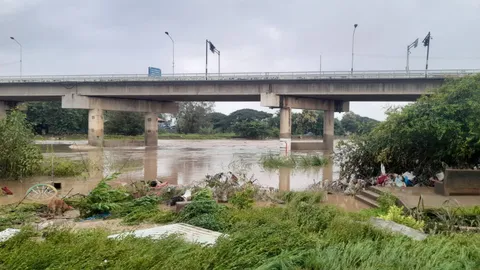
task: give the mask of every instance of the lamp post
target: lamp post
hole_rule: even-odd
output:
[[[23,55],[22,50],[22,46],[14,37],[10,37],[10,39],[11,39],[17,43],[19,45],[20,49],[20,77],[22,77],[22,61],[23,63],[22,58],[23,58],[22,53]]]
[[[409,73],[409,59],[410,49],[412,48],[416,48],[418,45],[418,37],[416,40],[409,45],[407,47],[407,57],[406,72]]]
[[[175,63],[175,43],[173,39],[170,35],[169,32],[166,31],[165,34],[169,37],[172,42],[172,72],[174,76],[175,74],[175,69],[174,71]]]
[[[354,41],[356,28],[358,27],[358,24],[354,24],[354,28],[352,38],[352,52],[351,69],[351,73],[353,76],[353,72],[354,58]]]

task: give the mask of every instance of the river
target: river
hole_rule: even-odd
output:
[[[60,195],[81,193],[86,194],[96,185],[101,178],[117,171],[121,172],[120,176],[114,182],[118,184],[141,180],[150,180],[156,178],[174,185],[189,185],[201,180],[208,174],[212,175],[221,172],[233,172],[246,171],[248,176],[256,179],[256,183],[266,187],[271,187],[286,191],[291,190],[302,190],[314,183],[326,179],[330,180],[338,178],[338,167],[332,164],[320,169],[302,171],[300,170],[285,169],[269,171],[262,168],[259,164],[259,160],[264,154],[279,154],[279,140],[265,140],[261,141],[243,140],[160,140],[158,147],[151,148],[131,146],[123,146],[98,149],[88,149],[87,141],[43,141],[38,143],[43,145],[44,154],[47,159],[52,151],[47,149],[53,146],[53,153],[59,157],[80,160],[89,160],[96,166],[90,166],[88,175],[67,178],[49,177],[35,177],[18,181],[0,181],[0,186],[7,186],[15,194],[11,196],[0,196],[0,204],[8,204],[20,201],[31,186],[37,183],[61,183],[62,187],[59,191]],[[364,208],[364,205],[358,203],[350,197],[340,198],[336,196],[330,196],[326,200],[336,204],[344,204],[348,208]],[[322,152],[308,152],[312,153],[323,154]],[[74,145],[75,150],[70,146]]]

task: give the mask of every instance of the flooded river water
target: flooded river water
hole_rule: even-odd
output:
[[[8,186],[14,194],[13,196],[0,196],[0,204],[7,204],[20,201],[31,186],[37,183],[48,183],[57,182],[62,183],[62,187],[59,191],[60,195],[68,193],[73,194],[79,193],[87,194],[98,182],[103,177],[117,171],[122,172],[115,182],[120,183],[128,183],[132,181],[158,179],[177,185],[188,185],[201,180],[208,174],[232,171],[232,172],[247,171],[247,176],[251,176],[262,186],[277,188],[284,191],[293,190],[301,190],[316,182],[326,179],[336,179],[338,175],[338,169],[335,165],[331,164],[321,169],[303,171],[288,169],[284,169],[269,171],[262,168],[259,164],[259,160],[264,154],[279,154],[279,140],[265,141],[227,140],[202,141],[160,140],[157,148],[151,148],[130,146],[99,149],[88,149],[85,141],[68,142],[64,141],[47,141],[41,142],[44,146],[51,145],[56,156],[79,160],[88,160],[95,165],[90,167],[88,176],[69,178],[36,177],[19,181],[0,181],[0,186]],[[363,204],[358,203],[350,197],[343,197],[331,196],[326,200],[350,208],[366,208]],[[74,151],[71,146],[76,146]]]

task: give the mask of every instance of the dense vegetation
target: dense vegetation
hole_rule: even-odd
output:
[[[428,179],[447,167],[458,168],[474,168],[480,163],[480,102],[480,76],[477,75],[448,81],[441,87],[433,91],[431,95],[422,97],[416,102],[399,109],[393,109],[389,111],[387,120],[377,125],[372,131],[361,136],[354,137],[350,142],[341,144],[338,151],[341,162],[341,177],[347,179],[353,175],[363,179],[379,175],[380,171],[380,163],[384,164],[388,172],[402,173],[406,171],[412,171],[419,181],[429,184]]]
[[[67,159],[53,157],[48,159],[44,159],[39,146],[34,144],[34,133],[30,123],[26,119],[26,115],[22,112],[18,110],[12,110],[5,119],[0,119],[0,155],[0,178],[20,179],[34,175],[76,176],[88,171],[87,164],[81,161],[74,161]]]
[[[279,129],[279,115],[248,109],[242,109],[227,115],[213,111],[215,105],[211,102],[181,102],[179,112],[176,116],[177,124],[174,130],[168,129],[161,135],[177,139],[176,134],[197,134],[208,135],[229,133],[234,133],[239,137],[255,139],[278,137]],[[61,109],[61,102],[28,102],[27,107],[27,119],[33,126],[37,134],[63,135],[70,134],[86,134],[88,127],[87,110]],[[110,135],[116,135],[131,136],[142,135],[144,131],[144,119],[142,113],[120,112],[106,111],[105,116],[105,134]],[[305,110],[299,113],[292,113],[292,135],[298,135],[311,134],[319,136],[323,135],[323,111],[309,111]],[[345,114],[341,120],[335,119],[335,135],[363,134],[369,131],[379,122],[350,112]]]
[[[6,118],[0,120],[0,178],[13,178],[17,179],[33,175],[40,166],[42,155],[39,147],[33,144],[34,134],[30,126],[26,120],[25,114],[14,109]]]
[[[326,206],[318,203],[321,198],[313,193],[289,193],[284,196],[287,202],[286,207],[236,208],[219,205],[211,200],[211,195],[207,194],[201,196],[178,216],[174,218],[184,222],[217,229],[228,234],[228,237],[221,237],[214,246],[203,246],[186,242],[178,236],[170,236],[156,240],[128,237],[122,240],[108,239],[109,232],[100,230],[75,231],[56,229],[44,231],[42,235],[45,240],[38,240],[40,234],[26,227],[21,233],[0,246],[0,266],[6,269],[206,269],[477,269],[480,265],[480,235],[471,233],[459,233],[431,235],[425,241],[416,241],[403,236],[390,234],[370,226],[363,215],[347,213],[330,206]]]

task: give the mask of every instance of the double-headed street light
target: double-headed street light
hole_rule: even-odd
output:
[[[22,45],[13,37],[11,37],[9,38],[16,42],[19,46],[20,48],[20,77],[22,77],[22,57],[23,59],[22,54],[23,54],[22,51]]]
[[[175,66],[175,43],[173,39],[170,35],[169,32],[166,31],[165,34],[171,39],[172,43],[172,72],[174,76],[175,74],[174,68]]]
[[[358,24],[354,24],[354,28],[352,38],[352,52],[351,69],[351,74],[353,75],[354,58],[354,45],[355,31],[358,26]]]

